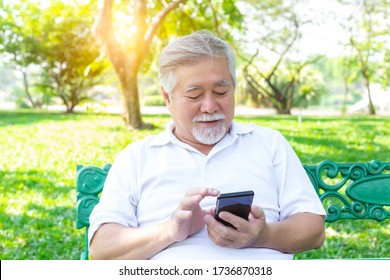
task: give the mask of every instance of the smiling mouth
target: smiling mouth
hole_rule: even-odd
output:
[[[216,123],[225,120],[225,115],[218,113],[214,114],[205,114],[198,116],[193,119],[193,122],[209,124],[207,123]]]
[[[217,120],[201,121],[196,121],[194,122],[201,125],[210,126],[211,126],[219,124],[224,121],[221,119],[217,119]]]
[[[202,123],[213,123],[218,122],[223,120],[217,119],[219,120],[215,120],[203,121],[197,121],[195,122]]]

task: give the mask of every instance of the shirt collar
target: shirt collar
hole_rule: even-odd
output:
[[[155,135],[152,139],[150,143],[150,147],[157,146],[162,146],[167,144],[170,143],[175,136],[173,134],[174,123],[172,120],[166,127],[165,131],[159,134]]]
[[[235,123],[233,120],[230,133],[232,135],[241,135],[251,133],[254,129],[254,125],[252,124],[247,124]]]
[[[157,146],[162,146],[167,144],[171,142],[177,141],[177,138],[175,137],[173,133],[174,123],[172,120],[166,127],[165,131],[153,137],[153,138],[150,143],[150,147]],[[252,125],[236,123],[233,120],[229,134],[232,136],[237,135],[237,136],[250,133],[254,130],[254,126]]]

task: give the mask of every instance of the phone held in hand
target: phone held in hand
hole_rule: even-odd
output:
[[[226,193],[220,194],[217,198],[215,214],[215,219],[225,225],[235,228],[233,225],[219,218],[219,213],[223,211],[229,212],[246,220],[248,220],[249,215],[254,195],[254,192],[250,190],[251,191],[234,192],[230,193]]]

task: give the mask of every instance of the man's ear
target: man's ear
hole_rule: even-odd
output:
[[[169,95],[161,85],[161,90],[163,97],[165,103],[168,109],[170,108],[171,99]]]

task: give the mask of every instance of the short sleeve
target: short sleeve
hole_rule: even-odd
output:
[[[137,227],[136,209],[137,207],[137,193],[135,188],[136,184],[136,169],[133,163],[132,157],[132,147],[129,146],[121,152],[115,160],[107,176],[101,196],[100,201],[93,210],[90,217],[90,225],[88,238],[90,242],[95,232],[105,223],[115,223],[130,227]]]
[[[283,220],[292,215],[301,212],[307,212],[325,216],[326,213],[320,200],[301,162],[292,147],[280,133],[277,133],[278,137],[276,151],[273,161],[275,173],[275,177],[277,181],[279,193],[280,219]]]

